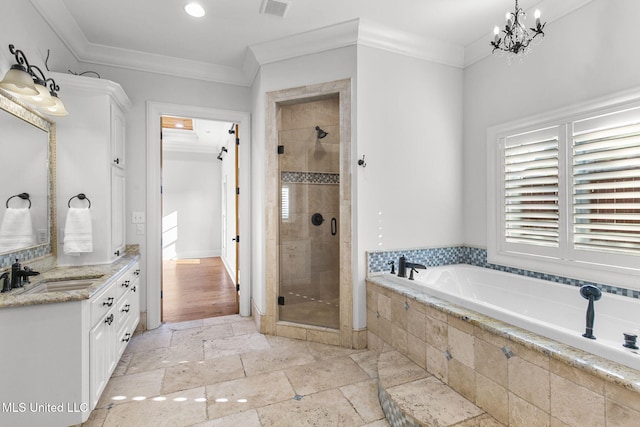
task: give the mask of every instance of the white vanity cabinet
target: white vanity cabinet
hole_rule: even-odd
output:
[[[57,205],[59,234],[58,265],[84,265],[110,263],[124,254],[125,240],[125,183],[126,169],[125,147],[126,111],[131,108],[131,103],[119,84],[102,79],[65,74],[53,73],[53,77],[60,86],[60,93],[70,114],[56,121],[57,130]],[[81,193],[85,194],[91,203],[93,242],[93,252],[75,256],[65,255],[63,243],[65,223],[70,199]],[[88,206],[88,202],[73,198],[71,205],[77,207]]]
[[[136,263],[125,272],[116,278],[90,300],[90,320],[89,344],[90,390],[91,408],[93,409],[97,403],[127,344],[132,336],[139,321],[139,264]]]
[[[139,260],[135,257],[118,260],[120,268],[88,299],[0,308],[0,403],[0,425],[15,426],[59,426],[78,425],[86,421],[95,407],[139,322],[140,310]]]

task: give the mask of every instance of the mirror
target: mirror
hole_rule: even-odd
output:
[[[55,255],[55,217],[54,213],[55,201],[55,168],[53,164],[55,149],[55,123],[46,118],[19,101],[7,92],[0,89],[0,166],[0,269],[9,266],[17,257],[22,262],[49,255]]]

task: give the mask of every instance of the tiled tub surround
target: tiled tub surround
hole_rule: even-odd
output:
[[[587,284],[596,286],[604,292],[640,299],[640,290],[634,290],[576,279],[494,264],[487,262],[487,249],[465,246],[453,246],[451,247],[421,248],[403,249],[388,251],[373,251],[367,253],[367,264],[369,273],[389,272],[391,267],[389,263],[394,262],[396,269],[400,255],[404,255],[408,261],[423,264],[429,267],[456,264],[466,264],[549,281],[579,287]]]
[[[434,297],[430,297],[401,284],[386,279],[381,275],[367,278],[367,316],[369,348],[383,352],[393,349],[406,356],[417,365],[503,424],[511,426],[635,426],[640,418],[640,372],[609,361]]]
[[[595,305],[595,319],[594,332],[597,339],[587,339],[582,336],[585,331],[587,302],[580,294],[578,289],[551,282],[473,266],[462,264],[447,266],[433,267],[414,275],[415,280],[400,278],[395,275],[384,274],[384,280],[396,282],[415,290],[519,327],[624,365],[636,370],[640,369],[640,351],[623,347],[625,333],[637,333],[640,326],[637,316],[640,311],[640,300],[605,293]]]

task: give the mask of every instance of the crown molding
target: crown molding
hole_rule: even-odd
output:
[[[359,21],[357,19],[301,33],[271,41],[250,46],[249,49],[255,58],[258,64],[262,65],[329,50],[356,44],[358,40],[358,25]]]
[[[124,68],[139,71],[248,87],[252,85],[262,65],[347,46],[358,45],[376,48],[423,60],[461,68],[465,68],[491,55],[489,43],[492,37],[491,32],[465,47],[388,28],[373,22],[356,19],[250,46],[246,50],[243,64],[238,68],[112,47],[89,43],[62,0],[29,0],[79,62]],[[553,22],[583,6],[593,0],[565,0],[561,2],[545,0],[536,5],[548,22]]]
[[[56,83],[60,86],[60,95],[64,100],[64,94],[65,88],[79,88],[88,93],[103,94],[109,95],[123,111],[129,111],[133,105],[120,84],[106,79],[76,75],[66,73],[50,72],[48,76],[54,79]]]
[[[40,15],[50,26],[78,61],[84,63],[118,67],[132,70],[155,73],[235,85],[247,86],[247,78],[235,68],[208,63],[195,61],[119,48],[90,43],[86,38],[62,0],[30,0],[33,5]]]
[[[464,49],[460,46],[431,38],[423,37],[382,26],[376,23],[360,20],[358,39],[358,44],[376,48],[428,61],[447,65],[455,67],[463,67],[464,63]]]
[[[528,16],[533,16],[535,9],[539,9],[542,13],[542,18],[548,23],[554,22],[569,14],[591,2],[593,0],[564,0],[560,2],[556,1],[546,0],[525,11]],[[489,41],[493,40],[493,32],[491,27],[486,35],[465,47],[464,52],[464,66],[465,68],[491,55],[492,51]],[[499,14],[496,18],[500,18]]]

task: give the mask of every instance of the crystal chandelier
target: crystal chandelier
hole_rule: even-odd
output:
[[[506,53],[512,56],[516,56],[520,54],[526,55],[529,51],[529,46],[531,42],[539,36],[544,37],[543,29],[547,23],[540,23],[540,11],[536,10],[534,15],[536,20],[535,27],[529,28],[531,34],[525,26],[526,14],[523,9],[519,7],[518,0],[515,0],[515,12],[507,12],[505,16],[506,23],[501,35],[500,29],[497,25],[494,29],[494,40],[490,43],[493,47],[493,53]]]

